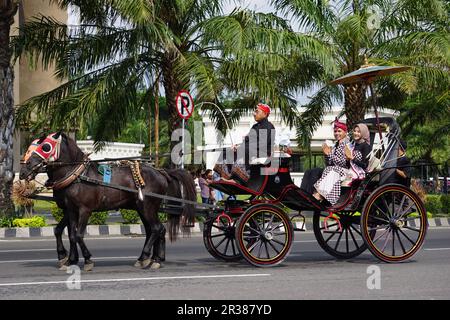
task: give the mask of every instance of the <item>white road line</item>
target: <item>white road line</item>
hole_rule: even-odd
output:
[[[25,252],[42,251],[56,251],[56,249],[21,249],[19,250],[0,250],[0,253],[6,253],[21,252]]]
[[[93,240],[108,240],[129,239],[136,239],[141,240],[146,237],[145,236],[141,236],[137,237],[133,236],[126,236],[118,237],[114,236],[111,236],[107,237],[86,237],[83,239],[87,242]],[[54,237],[50,239],[38,239],[40,238],[32,239],[28,239],[18,240],[14,239],[8,240],[0,240],[0,242],[50,242],[54,242],[55,238]],[[63,237],[63,240],[65,240],[69,241],[69,239]]]
[[[0,261],[0,264],[7,263],[20,263],[39,262],[57,262],[57,259],[34,259],[32,260],[12,260]],[[137,259],[136,256],[124,256],[120,257],[98,257],[94,258],[94,263],[97,259],[97,261],[102,261],[120,259]]]
[[[169,280],[186,280],[199,279],[222,278],[226,278],[249,277],[256,277],[269,276],[272,274],[231,274],[229,275],[217,275],[195,276],[184,276],[162,277],[134,278],[105,279],[81,280],[80,279],[79,283],[93,283],[116,282],[146,281]],[[64,281],[56,281],[34,282],[10,283],[0,283],[0,287],[13,286],[45,285],[60,284],[65,284],[69,282],[66,280]]]
[[[427,251],[439,251],[450,250],[450,248],[430,248],[426,249],[423,250]]]

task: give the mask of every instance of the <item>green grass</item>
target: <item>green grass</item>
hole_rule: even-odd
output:
[[[50,212],[52,206],[54,202],[51,202],[43,200],[34,200],[34,210],[37,211],[46,211]]]

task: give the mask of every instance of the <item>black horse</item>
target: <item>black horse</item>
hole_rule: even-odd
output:
[[[88,271],[93,269],[93,263],[90,253],[83,239],[89,218],[92,212],[123,208],[136,210],[139,214],[145,228],[146,236],[144,247],[140,256],[134,266],[144,268],[159,268],[161,262],[165,260],[165,237],[166,229],[159,219],[158,212],[162,199],[147,196],[141,201],[136,193],[120,190],[95,183],[95,181],[103,181],[103,177],[98,170],[98,164],[89,160],[72,139],[63,133],[59,132],[47,136],[35,141],[29,149],[30,153],[22,165],[20,173],[20,179],[33,180],[39,171],[45,170],[49,178],[47,183],[53,187],[53,192],[56,203],[64,212],[64,216],[55,229],[55,235],[57,244],[58,266],[64,269],[69,265],[77,264],[79,259],[77,247],[77,242],[85,260],[84,270]],[[196,191],[192,176],[187,171],[174,169],[165,171],[156,169],[144,163],[141,167],[141,174],[146,186],[141,191],[175,197],[196,202]],[[175,240],[180,223],[185,225],[193,223],[195,213],[193,205],[180,206],[181,214],[168,214],[168,224],[170,240]],[[131,189],[137,189],[129,166],[111,166],[111,186],[119,186]],[[70,244],[70,252],[68,256],[62,241],[62,233],[67,224]],[[90,182],[79,177],[94,179]],[[150,257],[153,248],[153,253]]]

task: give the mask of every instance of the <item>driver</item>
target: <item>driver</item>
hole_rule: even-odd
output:
[[[261,159],[270,157],[272,153],[275,134],[275,128],[268,118],[271,112],[271,108],[267,104],[259,103],[254,110],[253,115],[256,124],[253,125],[249,133],[245,136],[241,145],[234,145],[230,148],[234,155],[234,164],[229,168],[221,158],[215,166],[213,170],[220,174],[222,180],[233,182],[237,182],[245,184],[248,182],[250,175],[250,165],[254,163],[256,159]]]

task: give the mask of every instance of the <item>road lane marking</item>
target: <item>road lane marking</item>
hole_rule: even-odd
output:
[[[20,263],[39,262],[57,262],[57,259],[53,259],[42,259],[22,260],[12,260],[0,261],[0,265],[2,263]],[[115,260],[118,259],[137,259],[136,256],[123,256],[121,257],[98,257],[94,258],[94,262],[97,261]]]
[[[8,253],[21,252],[25,252],[42,251],[56,251],[56,249],[52,248],[53,249],[47,248],[45,249],[27,249],[9,250],[0,250],[0,253]]]
[[[427,248],[429,249],[425,249],[423,250],[430,251],[439,251],[450,250],[450,248]]]
[[[271,274],[231,274],[229,275],[215,275],[193,276],[184,276],[162,277],[133,278],[104,279],[80,280],[79,283],[94,283],[117,282],[147,281],[170,280],[188,280],[199,279],[222,278],[226,278],[249,277],[264,277],[271,276]],[[62,284],[66,284],[67,280],[62,281],[54,281],[32,282],[8,283],[0,283],[0,287],[13,286],[43,285]]]

